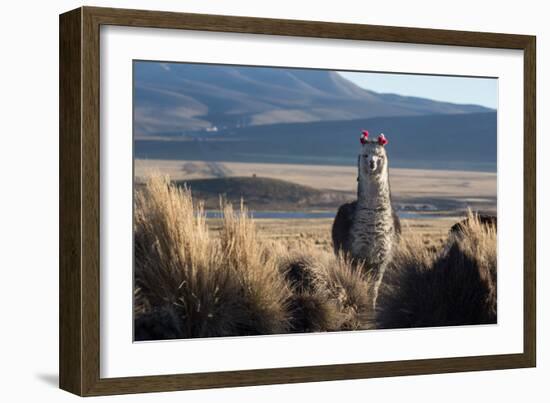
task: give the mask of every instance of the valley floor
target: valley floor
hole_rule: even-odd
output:
[[[399,204],[398,208],[404,210],[414,210],[435,207],[439,210],[464,210],[469,207],[476,210],[485,210],[494,213],[496,209],[497,179],[496,173],[469,171],[455,171],[412,169],[390,168],[390,178],[394,202]],[[135,175],[138,180],[152,173],[168,174],[172,180],[184,180],[214,178],[233,176],[238,177],[250,177],[254,176],[278,179],[318,189],[349,193],[350,200],[355,196],[357,169],[351,166],[253,163],[159,160],[145,160],[135,159]]]
[[[321,250],[332,251],[331,231],[333,219],[325,218],[318,219],[256,219],[255,223],[260,237],[265,240],[282,242],[290,249],[312,246]],[[402,219],[403,234],[405,238],[420,236],[426,246],[439,247],[447,238],[448,233],[452,225],[462,220],[463,216],[445,216],[447,217],[433,218]],[[210,229],[216,234],[221,228],[221,219],[208,219],[207,223]]]
[[[390,173],[393,200],[398,210],[418,212],[401,219],[405,236],[421,235],[425,244],[437,246],[444,240],[451,226],[462,219],[468,208],[496,214],[497,177],[495,173],[463,171],[449,171],[393,168]],[[316,165],[222,162],[151,160],[139,160],[135,160],[135,174],[138,182],[149,174],[155,173],[168,174],[172,180],[185,180],[230,177],[265,177],[283,180],[322,190],[344,192],[351,200],[355,197],[356,177],[356,168],[349,166],[326,166]],[[287,218],[283,219],[265,218],[255,220],[261,237],[270,240],[280,240],[290,245],[311,244],[318,248],[328,250],[332,249],[331,234],[332,218]],[[220,226],[220,220],[211,217],[208,221],[210,227],[215,230]]]

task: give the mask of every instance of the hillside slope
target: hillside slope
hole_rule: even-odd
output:
[[[281,210],[293,210],[299,208],[332,208],[350,199],[350,195],[344,192],[321,190],[277,179],[258,177],[227,177],[223,178],[201,179],[175,182],[180,186],[186,186],[190,188],[194,198],[204,201],[206,209],[218,209],[220,205],[220,196],[237,207],[242,200],[246,201],[246,205],[253,210],[258,209]]]
[[[392,167],[413,168],[496,171],[497,115],[491,113],[374,118],[370,119],[267,125],[224,130],[214,134],[183,138],[176,141],[152,140],[135,140],[135,158],[151,159],[225,161],[288,163],[328,165],[355,165],[360,130],[366,128],[374,135],[383,131],[389,140],[388,151]]]
[[[347,120],[380,116],[413,116],[435,114],[451,114],[487,112],[491,109],[473,105],[461,105],[390,94],[382,94],[362,89],[336,72],[323,70],[233,66],[179,63],[137,62],[134,65],[134,100],[135,132],[137,137],[180,135],[187,132],[215,128],[228,128],[285,123]]]

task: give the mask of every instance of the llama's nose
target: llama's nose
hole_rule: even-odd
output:
[[[373,170],[375,169],[376,165],[374,161],[370,161],[369,164],[370,169]]]

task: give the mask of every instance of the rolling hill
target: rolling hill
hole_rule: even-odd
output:
[[[489,112],[493,110],[481,106],[473,105],[460,105],[419,98],[377,93],[360,88],[334,71],[301,69],[211,65],[203,64],[142,62],[134,62],[134,127],[136,138],[142,138],[179,136],[184,133],[218,129],[227,129],[274,124],[365,119],[375,117],[412,116],[443,114],[459,114]]]
[[[298,208],[333,208],[350,199],[350,195],[344,192],[317,189],[282,180],[262,177],[226,177],[220,178],[189,180],[175,182],[180,186],[188,186],[196,199],[204,201],[206,209],[214,210],[219,208],[219,197],[223,196],[225,200],[231,202],[234,206],[238,206],[241,200],[245,200],[247,206],[253,210],[267,209],[272,210],[294,210]]]
[[[392,167],[470,170],[477,171],[496,171],[497,152],[496,148],[497,124],[496,112],[482,113],[372,118],[368,119],[263,125],[221,130],[216,133],[181,138],[173,141],[159,140],[135,140],[134,145],[135,158],[150,159],[225,161],[288,163],[330,165],[355,165],[360,129],[365,128],[375,135],[383,131],[389,139],[388,150]]]

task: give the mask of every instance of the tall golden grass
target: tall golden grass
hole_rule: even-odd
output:
[[[376,328],[396,328],[486,324],[496,323],[497,315],[497,234],[495,224],[483,223],[478,215],[469,212],[466,218],[450,234],[443,250],[439,251],[423,247],[420,237],[410,237],[402,239],[390,269],[386,272],[377,303]]]
[[[203,205],[194,201],[190,190],[171,184],[169,177],[151,176],[136,192],[134,228],[135,284],[135,339],[142,340],[227,336],[367,329],[382,327],[401,327],[490,322],[496,315],[496,232],[480,224],[472,214],[461,229],[451,236],[446,250],[438,253],[424,246],[419,238],[410,237],[400,242],[393,265],[387,272],[388,281],[381,287],[376,313],[372,308],[371,279],[359,264],[342,255],[337,256],[314,247],[301,244],[298,250],[281,243],[262,241],[257,233],[255,224],[242,203],[236,211],[230,204],[221,202],[222,216],[221,230],[215,235],[209,230]],[[425,311],[442,312],[441,302],[452,311],[439,316]],[[480,311],[494,313],[484,316],[472,316],[472,311]]]
[[[352,330],[367,329],[372,327],[372,313],[371,279],[369,275],[364,273],[361,265],[357,265],[344,255],[335,256],[311,245],[296,252],[284,253],[280,256],[279,268],[291,286],[292,294],[291,300],[292,308],[291,313],[292,331],[298,332],[319,331]]]
[[[278,269],[275,258],[257,238],[253,222],[243,207],[236,213],[230,205],[223,205],[223,227],[219,238],[212,237],[206,224],[206,216],[202,205],[194,203],[190,190],[176,187],[165,177],[156,176],[150,178],[142,189],[138,191],[135,200],[135,283],[138,291],[136,297],[138,309],[137,317],[136,338],[148,339],[162,336],[163,327],[177,330],[170,332],[178,337],[204,337],[280,333],[288,328],[287,306],[290,296],[290,290]],[[159,325],[157,316],[166,322]]]

